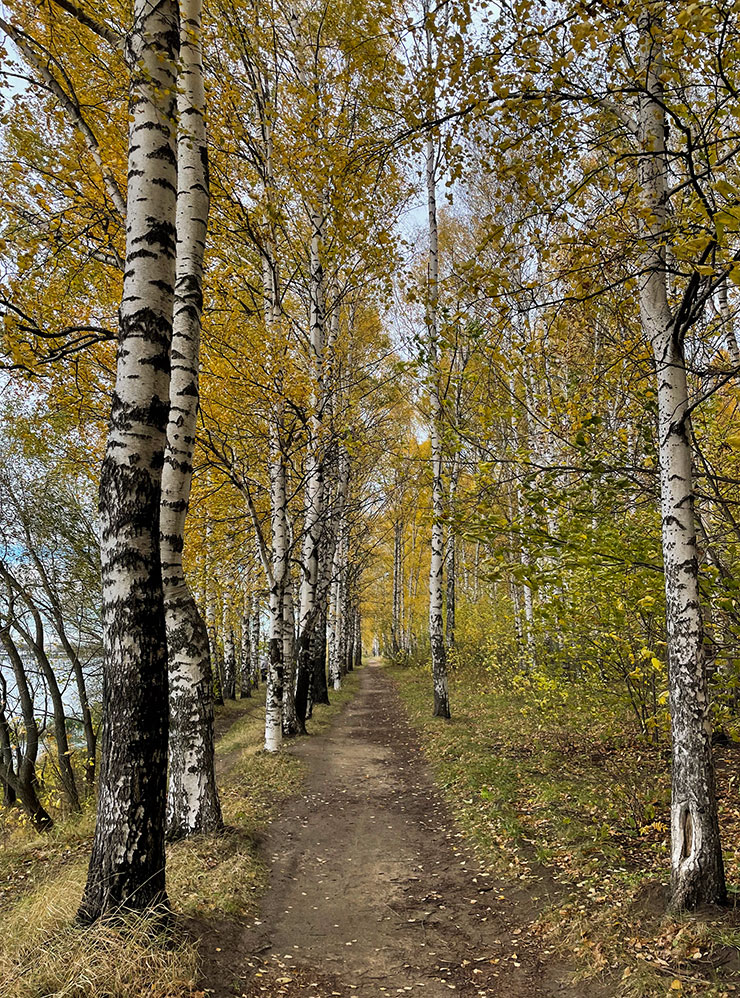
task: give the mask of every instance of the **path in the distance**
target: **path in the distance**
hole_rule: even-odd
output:
[[[569,984],[567,971],[528,929],[538,904],[534,895],[481,874],[457,834],[443,799],[433,784],[391,680],[373,662],[360,673],[360,688],[326,736],[302,739],[293,748],[311,767],[301,795],[288,802],[281,817],[273,822],[264,848],[271,867],[271,883],[254,924],[228,933],[217,956],[206,955],[206,986],[216,996],[296,996],[376,998],[400,993],[449,998],[451,991],[480,998],[530,998],[553,995],[585,996],[602,992]]]

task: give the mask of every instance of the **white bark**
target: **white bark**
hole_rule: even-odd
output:
[[[343,582],[346,572],[345,538],[346,534],[346,505],[349,483],[349,457],[345,446],[341,443],[338,449],[337,490],[333,513],[333,529],[335,536],[332,564],[328,622],[328,641],[329,681],[335,690],[341,689],[342,665],[343,599]]]
[[[254,689],[258,689],[260,678],[260,633],[261,629],[260,620],[260,602],[259,595],[255,593],[251,596],[250,607],[249,653],[249,658],[251,669],[251,684]]]
[[[125,270],[119,320],[119,347],[108,439],[101,473],[100,512],[104,646],[104,701],[98,810],[90,867],[79,916],[85,923],[126,906],[131,910],[166,904],[164,837],[165,828],[168,712],[167,654],[160,554],[161,477],[169,409],[169,379],[176,255],[175,213],[177,188],[175,110],[178,10],[173,0],[163,0],[154,7],[145,0],[135,0],[132,32],[129,37],[132,71],[128,157],[128,202]]]
[[[161,550],[167,632],[170,702],[169,769],[167,832],[170,839],[217,830],[223,826],[214,769],[212,668],[207,630],[184,575],[183,560],[186,520],[190,497],[199,395],[198,374],[201,330],[203,266],[209,206],[205,103],[201,43],[201,0],[180,0],[180,70],[178,80],[178,130],[177,261],[171,357],[170,403],[165,460],[162,473]]]
[[[245,593],[243,604],[243,610],[241,620],[240,647],[240,669],[239,676],[240,698],[251,698],[252,682],[252,676],[251,641],[250,637],[251,627],[250,610],[251,598]]]
[[[435,151],[433,138],[429,137],[426,144],[426,181],[429,235],[427,305],[426,312],[430,381],[430,426],[432,477],[432,528],[429,585],[429,622],[434,700],[434,716],[450,718],[443,616],[444,598],[443,582],[444,568],[444,551],[443,518],[444,514],[443,459],[441,432],[442,420],[442,408],[439,389],[438,356],[438,301],[439,259],[435,178]]]
[[[457,590],[457,546],[455,532],[452,522],[449,522],[446,540],[445,569],[447,578],[446,583],[446,602],[445,643],[447,649],[454,648],[455,641],[456,608]],[[448,493],[448,503],[451,511],[453,507],[457,490],[460,468],[460,456],[456,453],[453,458]]]
[[[720,286],[718,293],[719,303],[719,312],[724,328],[724,336],[726,345],[732,366],[736,369],[740,371],[740,348],[738,344],[734,326],[733,316],[729,307],[728,296],[727,279],[725,279]]]
[[[223,626],[224,642],[224,698],[232,700],[236,698],[236,652],[233,627],[231,622],[229,609],[226,603],[224,609],[224,622]]]
[[[310,367],[312,379],[304,493],[304,528],[301,565],[302,572],[298,621],[297,696],[296,725],[299,731],[304,731],[311,663],[310,652],[311,636],[317,610],[317,604],[323,499],[322,413],[325,399],[324,366],[325,310],[323,269],[321,259],[325,216],[317,211],[312,214],[312,234],[310,250]]]
[[[391,652],[394,657],[399,656],[401,649],[403,574],[403,519],[397,514],[394,523],[394,549],[393,572],[393,593],[391,635]]]
[[[688,429],[688,394],[683,349],[683,331],[678,329],[669,305],[665,246],[668,228],[667,201],[666,116],[663,103],[661,19],[650,10],[640,16],[639,71],[645,91],[640,97],[638,138],[640,150],[638,173],[641,202],[641,234],[645,245],[639,282],[640,310],[643,331],[653,346],[658,390],[662,533],[667,613],[667,635],[672,736],[671,869],[673,908],[692,908],[702,902],[721,903],[727,898],[718,824],[711,739],[711,722],[703,648],[703,629],[698,577],[691,452]]]
[[[284,589],[283,608],[283,626],[282,651],[284,672],[283,683],[283,735],[291,737],[296,735],[298,730],[295,705],[296,655],[296,643],[294,598],[291,585],[286,585]]]
[[[288,578],[288,564],[289,550],[286,509],[287,505],[285,464],[280,439],[279,416],[271,424],[270,456],[271,519],[272,541],[272,576],[270,588],[270,656],[267,680],[265,736],[265,751],[275,752],[281,747],[283,731],[283,693],[284,671],[283,653],[284,601]]]

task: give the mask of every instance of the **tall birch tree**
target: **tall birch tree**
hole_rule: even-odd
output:
[[[437,161],[434,135],[430,129],[425,142],[425,184],[427,205],[428,235],[427,281],[425,318],[427,330],[426,348],[429,372],[431,462],[432,478],[432,525],[429,582],[429,628],[432,662],[432,674],[434,699],[433,716],[445,718],[450,717],[444,625],[444,500],[442,422],[443,417],[438,368],[439,354],[438,306],[439,300],[439,247],[436,194],[436,175]],[[429,19],[429,4],[424,5],[425,22],[427,111],[431,121],[435,116],[434,34]]]
[[[710,713],[703,643],[703,625],[699,586],[692,458],[689,432],[690,410],[684,352],[685,330],[680,312],[674,312],[669,302],[669,269],[666,246],[668,230],[668,160],[665,139],[668,128],[663,91],[663,35],[665,31],[665,4],[653,3],[639,16],[638,67],[640,91],[636,135],[639,150],[638,167],[641,206],[640,221],[644,246],[639,284],[640,314],[643,330],[653,349],[657,385],[663,555],[665,579],[672,742],[671,867],[672,904],[676,909],[693,908],[700,903],[724,903],[726,892],[716,799]]]
[[[207,628],[186,580],[183,563],[186,518],[189,505],[195,447],[199,392],[199,362],[203,300],[203,265],[210,199],[201,34],[201,0],[180,0],[180,61],[178,81],[177,189],[177,259],[171,355],[170,401],[165,458],[162,474],[161,549],[168,650],[170,716],[167,833],[171,839],[220,829],[222,821],[214,770],[213,681]]]
[[[101,552],[103,588],[104,683],[99,800],[91,860],[78,918],[86,924],[125,908],[140,909],[166,905],[164,840],[165,834],[168,722],[167,652],[160,552],[161,477],[169,412],[169,381],[176,257],[177,142],[176,129],[176,66],[179,44],[178,5],[167,0],[154,7],[145,0],[135,0],[133,26],[128,41],[131,74],[126,246],[126,264],[120,313],[116,380],[100,487]]]

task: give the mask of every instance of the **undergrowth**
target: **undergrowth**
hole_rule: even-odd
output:
[[[551,904],[536,914],[531,931],[576,961],[583,975],[605,975],[616,993],[635,998],[694,993],[712,998],[740,992],[739,968],[740,918],[734,908],[678,918],[665,915],[667,898],[670,782],[668,747],[650,743],[640,736],[627,710],[609,710],[583,686],[551,694],[531,678],[498,684],[490,672],[465,670],[450,676],[451,722],[430,717],[431,680],[427,669],[393,666],[390,670],[439,782],[463,833],[489,871],[536,890],[545,881]],[[729,884],[740,883],[740,815],[732,789],[738,751],[730,745],[717,755],[720,810]]]
[[[178,998],[194,994],[198,973],[198,943],[181,929],[177,916],[208,921],[226,918],[246,918],[255,911],[260,896],[267,884],[267,871],[259,856],[258,842],[279,801],[299,788],[304,772],[302,763],[288,751],[271,756],[262,751],[264,724],[264,688],[251,698],[229,703],[217,710],[217,732],[216,755],[218,779],[226,831],[220,835],[205,835],[173,844],[168,850],[167,890],[175,918],[174,927],[164,931],[161,919],[132,915],[121,924],[80,928],[73,922],[85,881],[94,823],[92,806],[81,815],[63,820],[46,836],[37,834],[11,816],[0,830],[0,904],[3,915],[0,937],[0,998]],[[356,676],[349,674],[341,691],[332,693],[332,706],[318,708],[308,730],[320,735],[356,690]]]

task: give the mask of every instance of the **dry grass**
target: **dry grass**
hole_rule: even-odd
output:
[[[84,884],[94,818],[90,808],[83,816],[61,822],[49,836],[39,836],[13,819],[0,832],[0,908],[3,914],[0,936],[0,998],[183,998],[192,994],[197,980],[198,944],[173,931],[162,929],[162,920],[131,915],[121,924],[80,928],[73,922]],[[223,835],[202,836],[172,845],[168,852],[168,892],[174,913],[203,919],[238,918],[252,914],[267,883],[267,872],[258,854],[258,842],[278,802],[300,786],[304,767],[290,752],[268,755],[262,751],[264,690],[252,698],[217,708],[220,723],[231,723],[216,748],[223,812],[227,829]],[[357,677],[349,676],[343,690],[332,695],[332,706],[320,708],[309,728],[314,735],[323,732],[356,689]]]
[[[0,998],[118,998],[140,998],[144,994],[153,998],[172,998],[190,993],[194,985],[197,968],[196,945],[162,929],[160,920],[132,915],[116,926],[100,924],[88,929],[77,927],[73,921],[84,881],[84,869],[58,879],[23,900],[4,918],[0,954]]]

